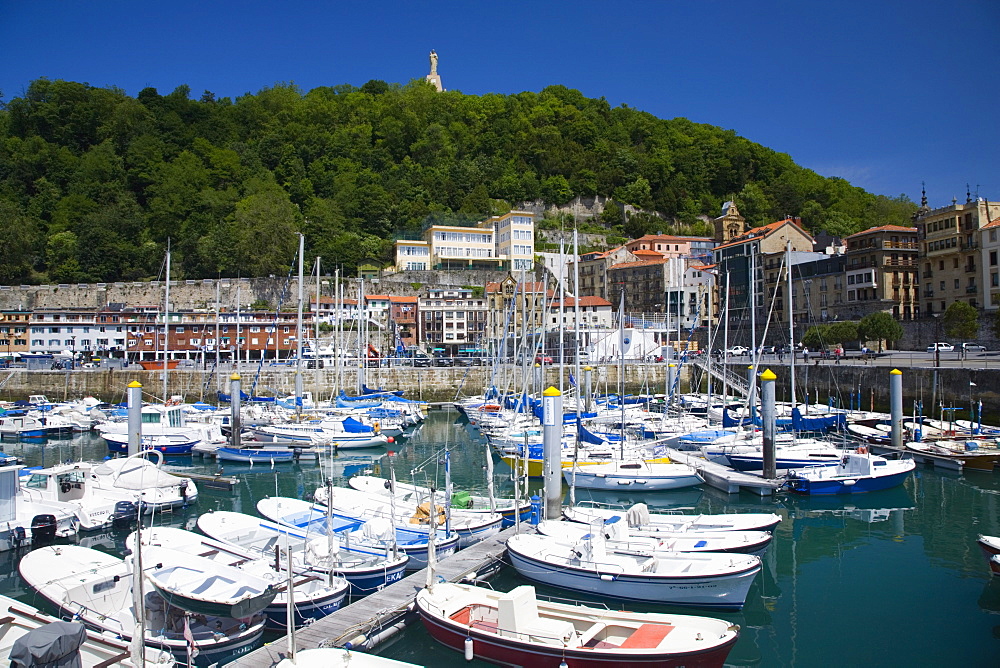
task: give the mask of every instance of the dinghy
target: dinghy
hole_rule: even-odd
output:
[[[371,476],[358,475],[350,478],[347,483],[355,490],[388,497],[394,491],[397,497],[409,504],[414,499],[421,503],[430,498],[430,488],[407,483],[393,482],[387,479]],[[490,511],[490,497],[470,494],[460,491],[453,494],[452,505],[453,509],[482,514],[493,512],[501,514],[503,521],[502,528],[514,525],[515,515],[515,500],[511,498],[494,498],[495,511]],[[531,514],[530,501],[526,500],[520,502],[520,521],[527,521]]]
[[[267,617],[267,629],[282,630],[286,629],[288,597],[285,572],[277,570],[274,558],[261,558],[253,553],[193,532],[171,527],[153,527],[142,530],[143,545],[163,546],[197,555],[228,566],[233,566],[253,576],[267,580],[278,592],[276,598],[262,610]],[[299,569],[293,574],[295,626],[301,626],[330,614],[340,607],[350,587],[344,578],[330,574]],[[126,540],[126,546],[134,551],[136,533],[132,532]]]
[[[335,487],[319,487],[313,496],[317,503],[324,505],[331,499],[330,504],[335,511],[368,519],[383,518],[390,520],[394,526],[405,526],[426,532],[431,524],[440,527],[445,527],[459,536],[459,549],[466,548],[501,531],[502,517],[495,513],[474,513],[452,509],[450,519],[446,518],[443,495],[438,501],[433,514],[429,497],[417,504],[413,498],[405,505],[394,503],[387,497],[376,494],[370,494],[352,489]],[[437,516],[432,520],[432,514]]]
[[[653,536],[629,528],[626,521],[614,518],[605,524],[608,549],[616,551],[652,552],[656,550],[676,552],[728,552],[761,555],[765,552],[772,539],[772,534],[764,531],[731,531],[666,533]],[[543,520],[537,526],[537,532],[560,540],[574,542],[582,539],[590,530],[589,526],[583,523],[554,520]]]
[[[646,553],[613,552],[608,547],[602,522],[596,522],[589,533],[577,542],[563,541],[547,536],[524,534],[512,536],[507,542],[508,555],[513,566],[523,577],[566,589],[613,598],[662,604],[734,609],[742,609],[754,579],[761,568],[761,560],[757,556],[728,553],[684,553],[657,551]]]
[[[779,515],[768,513],[750,513],[687,515],[663,513],[650,513],[645,503],[635,504],[627,510],[580,505],[563,509],[564,517],[572,521],[589,524],[597,519],[609,521],[616,517],[625,518],[630,529],[638,535],[658,536],[664,534],[710,531],[770,531],[782,520]]]
[[[350,585],[352,596],[364,596],[402,578],[408,559],[407,555],[371,554],[367,548],[357,549],[350,543],[350,537],[307,529],[303,530],[293,529],[271,521],[229,511],[217,511],[201,515],[196,522],[202,532],[219,541],[245,549],[262,558],[273,557],[275,547],[283,547],[287,543],[293,554],[293,568],[306,568],[326,573],[331,571],[346,578]]]
[[[40,629],[47,629],[51,637],[61,637],[63,627],[52,627],[53,624],[82,628],[84,636],[82,643],[74,650],[83,666],[99,666],[133,668],[139,664],[132,661],[129,644],[121,640],[89,630],[81,624],[71,624],[46,614],[31,606],[7,597],[0,595],[0,657],[12,657],[16,655],[12,651],[18,640],[28,637],[21,643],[45,650],[36,639],[28,634]],[[144,665],[154,668],[172,668],[175,664],[172,654],[153,648],[144,648]],[[51,654],[44,658],[38,650],[32,652],[35,662],[42,663],[51,658]],[[70,633],[79,633],[76,629],[69,628]]]
[[[130,642],[138,624],[132,589],[133,576],[131,563],[112,555],[76,545],[44,546],[26,554],[20,561],[19,572],[27,584],[58,608],[61,615],[78,619],[90,628]],[[208,664],[247,652],[260,642],[264,630],[263,615],[257,615],[245,620],[220,617],[189,616],[177,608],[168,605],[158,593],[151,591],[146,593],[142,608],[145,614],[145,645],[170,651],[178,660],[187,657],[188,644],[184,637],[186,623],[193,638],[193,648],[199,651],[199,663]]]
[[[352,545],[359,549],[366,545],[372,554],[385,554],[395,546],[410,558],[406,569],[417,570],[427,567],[428,533],[405,527],[392,527],[388,519],[380,518],[367,519],[332,511],[327,507],[288,497],[270,497],[258,502],[257,509],[260,514],[272,521],[301,530],[310,530],[321,535],[325,534],[328,526],[336,533],[349,532]],[[458,534],[448,537],[444,531],[440,531],[435,541],[436,557],[443,558],[454,554],[459,542]]]
[[[248,617],[264,609],[277,596],[277,589],[269,582],[251,573],[182,550],[160,545],[143,545],[144,574],[156,591],[171,605],[196,614],[238,618]]]
[[[441,582],[417,592],[416,605],[424,626],[436,641],[464,653],[467,660],[480,659],[494,664],[554,668],[562,665],[577,668],[595,668],[604,666],[721,667],[739,636],[739,627],[725,620],[675,614],[620,612],[573,602],[552,602],[539,598],[531,585],[521,585],[507,593],[472,585]]]
[[[566,468],[562,469],[562,474],[567,483],[582,489],[606,490],[659,491],[677,489],[699,485],[703,482],[697,471],[692,467],[683,464],[667,463],[651,463],[641,460],[630,460]]]
[[[978,544],[984,556],[987,560],[993,576],[1000,576],[1000,537],[979,535]]]

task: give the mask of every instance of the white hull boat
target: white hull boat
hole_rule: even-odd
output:
[[[467,547],[500,532],[503,519],[498,513],[471,513],[452,509],[450,518],[446,518],[443,493],[436,506],[436,512],[432,513],[430,499],[416,503],[412,500],[406,505],[396,503],[394,508],[393,503],[388,497],[337,487],[319,487],[313,497],[318,504],[327,505],[328,493],[332,493],[331,505],[334,510],[368,519],[379,518],[388,519],[395,526],[406,526],[412,529],[427,531],[431,524],[459,534],[459,549]],[[431,514],[437,516],[432,520]]]
[[[663,491],[696,486],[703,482],[697,471],[692,467],[683,464],[663,463],[649,463],[642,460],[633,460],[573,467],[562,470],[563,477],[567,483],[582,489],[604,490]]]
[[[263,611],[267,618],[268,629],[285,630],[287,621],[286,610],[288,601],[286,571],[276,569],[273,558],[261,558],[253,553],[193,532],[171,527],[153,527],[142,530],[143,545],[164,546],[205,557],[222,564],[236,567],[252,576],[265,579],[278,589],[276,597]],[[350,587],[344,578],[327,573],[323,574],[301,569],[293,571],[294,604],[295,625],[301,626],[321,618],[339,609]],[[125,542],[128,547],[133,550],[136,533],[132,533]]]
[[[683,553],[655,551],[649,554],[616,553],[608,550],[601,527],[590,532],[589,537],[576,542],[563,542],[548,536],[522,534],[513,536],[507,541],[508,554],[512,565],[523,577],[570,590],[591,594],[598,592],[603,596],[634,601],[727,609],[742,609],[750,588],[761,567],[761,559],[752,555],[725,553]]]
[[[43,597],[59,608],[60,614],[76,618],[94,630],[130,641],[137,627],[132,588],[133,577],[131,564],[113,555],[74,545],[42,547],[27,554],[20,560],[19,569],[22,578]],[[154,590],[146,593],[144,604],[146,627],[144,642],[148,646],[169,651],[178,659],[186,658],[188,647],[184,634],[185,621],[189,626],[195,648],[200,652],[199,661],[210,663],[248,652],[260,641],[264,627],[262,614],[245,621],[222,617],[208,618],[187,616],[179,609],[169,606]]]
[[[627,510],[592,506],[577,506],[563,509],[564,516],[571,521],[589,524],[596,520],[609,521],[616,517],[625,519],[631,531],[637,534],[655,536],[672,533],[679,533],[713,531],[771,531],[781,520],[781,516],[770,513],[750,513],[687,515],[663,513],[650,513],[646,504],[635,504]]]
[[[365,550],[355,550],[344,537],[317,531],[293,529],[274,522],[234,512],[217,511],[201,515],[197,522],[198,528],[204,533],[217,540],[248,550],[262,558],[273,558],[275,547],[282,548],[287,544],[293,555],[293,568],[305,568],[325,573],[330,572],[343,576],[350,583],[352,596],[366,595],[402,578],[408,559],[404,554],[394,557],[391,553],[374,555]]]
[[[765,552],[772,539],[772,534],[765,531],[731,531],[697,532],[651,535],[630,529],[625,520],[614,520],[605,524],[608,549],[616,551],[652,552],[657,550],[675,552],[728,552],[761,555]],[[537,526],[537,532],[565,541],[575,542],[581,539],[592,529],[583,523],[555,520],[543,520]]]
[[[34,630],[60,620],[44,613],[33,607],[5,596],[0,596],[0,657],[10,657],[12,648],[18,640]],[[133,668],[139,663],[132,661],[129,644],[119,639],[85,629],[85,639],[77,650],[82,666],[99,666]],[[172,668],[175,664],[173,656],[168,652],[152,648],[144,648],[144,664],[150,668]]]
[[[329,526],[335,533],[349,533],[351,546],[356,549],[368,548],[371,554],[387,554],[394,547],[409,557],[408,570],[420,570],[428,565],[428,533],[404,527],[392,527],[390,521],[382,518],[366,519],[329,511],[327,507],[292,498],[272,497],[258,501],[257,509],[262,515],[272,521],[301,530],[309,530],[323,535]],[[458,535],[447,536],[442,530],[437,538],[435,548],[438,559],[450,556],[456,551],[459,541]]]

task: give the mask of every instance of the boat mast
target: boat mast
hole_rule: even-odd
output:
[[[791,251],[791,242],[790,239],[786,241],[786,254],[785,261],[786,269],[787,303],[787,311],[789,331],[789,338],[791,350],[790,361],[790,383],[791,405],[793,410],[797,405],[795,374],[795,345],[793,315],[792,292]]]
[[[574,442],[574,460],[571,474],[570,495],[570,505],[575,507],[575,490],[576,472],[579,449],[579,441],[582,424],[581,419],[581,411],[585,408],[581,398],[581,384],[583,380],[581,375],[580,358],[581,347],[580,338],[580,298],[578,229],[575,223],[574,230],[574,329],[576,384],[576,412],[577,430]]]
[[[302,354],[304,291],[304,235],[299,232],[298,265],[298,295],[296,341],[296,361],[295,382],[296,414],[301,417],[302,409],[303,384],[302,371]]]
[[[167,241],[166,264],[165,299],[164,308],[164,343],[162,363],[163,383],[163,401],[165,406],[169,398],[168,395],[168,379],[167,366],[169,343],[169,321],[170,277],[171,251],[170,253],[170,241],[169,237]]]
[[[624,292],[625,290],[624,283],[621,284],[619,313],[619,400],[621,412],[620,447],[620,459],[624,459],[625,431],[625,403],[624,396],[625,380],[624,376],[625,338],[624,315]]]
[[[723,390],[722,395],[723,415],[724,417],[728,399],[729,388],[728,385],[728,357],[729,325],[729,303],[730,275],[727,270],[725,280],[725,297],[724,320],[723,362],[724,366],[723,373]],[[711,356],[708,363],[711,364]],[[708,411],[706,411],[706,416],[708,415]]]

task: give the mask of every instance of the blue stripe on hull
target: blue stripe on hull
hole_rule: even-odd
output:
[[[305,604],[295,601],[294,622],[297,628],[307,623],[320,619],[331,614],[340,608],[347,592]],[[270,630],[286,630],[287,615],[286,604],[282,603],[278,605],[269,605],[263,612],[268,617],[264,627]]]

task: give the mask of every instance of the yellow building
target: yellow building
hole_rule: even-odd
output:
[[[395,242],[396,260],[395,264],[397,271],[439,269],[492,269],[531,270],[534,262],[534,230],[532,213],[514,211],[504,215],[490,218],[471,226],[449,225],[431,225],[424,232],[421,240],[399,240]]]

